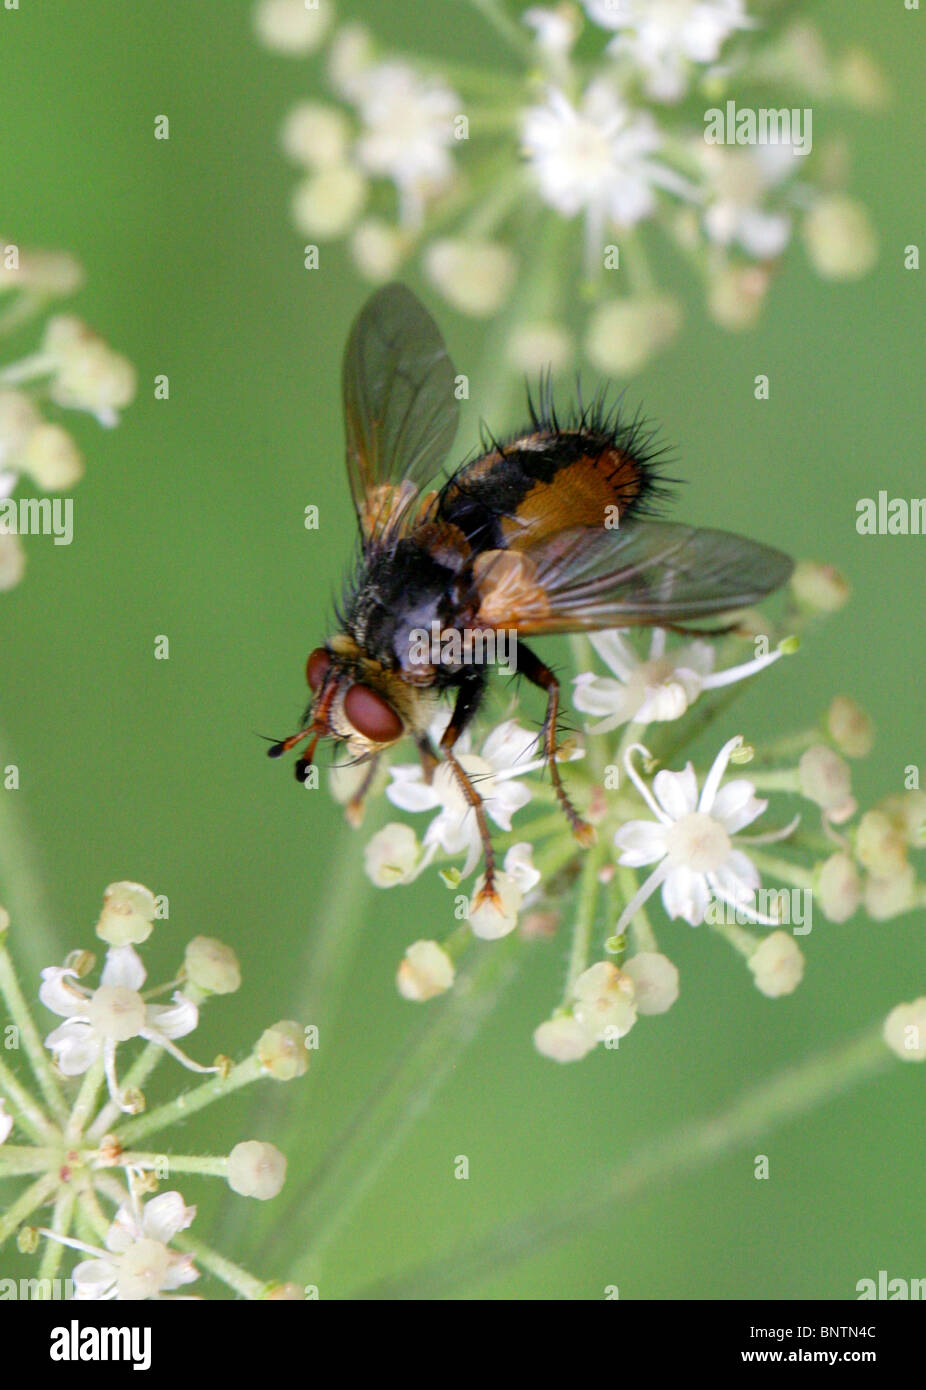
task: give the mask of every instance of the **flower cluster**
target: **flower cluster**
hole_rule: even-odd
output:
[[[527,8],[517,19],[502,3],[478,4],[480,14],[494,23],[515,62],[508,68],[452,63],[385,52],[362,24],[337,24],[333,0],[308,10],[302,0],[258,0],[254,16],[260,41],[279,52],[300,56],[322,49],[333,100],[307,99],[290,111],[280,133],[284,153],[301,171],[292,195],[292,221],[311,244],[345,238],[358,270],[372,282],[387,280],[417,261],[439,294],[463,313],[487,318],[512,298],[527,316],[506,321],[508,363],[520,372],[562,366],[579,353],[610,376],[630,376],[679,332],[682,304],[658,284],[648,256],[651,233],[671,242],[696,277],[710,317],[732,331],[754,324],[782,255],[799,234],[814,269],[828,280],[863,276],[877,260],[877,241],[865,208],[847,193],[849,154],[837,135],[813,140],[812,115],[821,105],[875,110],[887,101],[886,80],[865,50],[855,46],[832,58],[811,21],[787,17],[788,6],[772,2],[755,9],[743,0],[593,0]],[[791,106],[762,107],[770,91],[784,91]]]
[[[62,409],[90,412],[103,426],[115,426],[120,411],[130,404],[136,392],[135,368],[77,318],[59,313],[48,318],[35,352],[0,365],[0,505],[10,498],[21,483],[47,494],[69,491],[80,480],[85,466],[77,443],[63,425],[45,415],[46,402]],[[75,292],[82,283],[82,269],[69,254],[27,251],[0,238],[0,337],[44,313],[50,304]],[[21,580],[26,560],[17,527],[0,518],[0,590],[12,589]]]
[[[249,1083],[268,1076],[284,1082],[305,1073],[308,1063],[307,1038],[300,1024],[286,1019],[263,1032],[249,1056],[236,1064],[223,1055],[207,1065],[194,1061],[175,1041],[196,1031],[201,1008],[211,999],[236,992],[242,980],[234,951],[218,940],[202,936],[190,940],[174,979],[145,991],[146,973],[137,947],[148,940],[163,903],[141,884],[120,881],[107,887],[96,932],[107,948],[96,985],[89,984],[96,965],[91,952],[77,949],[61,965],[44,968],[38,997],[45,1009],[65,1020],[49,1031],[43,1041],[19,985],[5,941],[10,917],[0,908],[0,988],[11,1020],[5,1033],[7,1056],[22,1050],[37,1086],[34,1094],[23,1072],[0,1059],[0,1177],[27,1176],[32,1180],[0,1217],[0,1244],[15,1233],[22,1251],[44,1249],[39,1277],[51,1287],[66,1248],[83,1255],[69,1275],[76,1299],[129,1299],[175,1297],[206,1270],[245,1298],[296,1297],[291,1286],[263,1282],[188,1234],[197,1212],[175,1189],[158,1192],[161,1182],[184,1174],[222,1177],[237,1194],[261,1200],[273,1199],[282,1188],[287,1162],[275,1145],[252,1139],[237,1143],[227,1155],[188,1154],[142,1148],[138,1142]],[[142,1087],[165,1056],[209,1080],[149,1110]],[[25,1224],[47,1206],[51,1219]],[[129,1050],[132,1062],[119,1080]]]
[[[534,733],[507,717],[484,738],[477,753],[468,735],[457,747],[459,761],[479,791],[501,856],[495,904],[480,899],[481,875],[466,894],[460,890],[480,860],[480,839],[475,818],[448,767],[439,765],[430,779],[418,764],[390,766],[387,799],[404,811],[429,818],[421,838],[407,822],[392,821],[370,838],[365,851],[366,875],[381,889],[408,884],[432,867],[453,894],[454,928],[443,941],[421,938],[409,946],[398,970],[398,990],[408,1000],[425,1001],[453,988],[458,965],[472,938],[550,936],[568,910],[574,922],[567,983],[561,1002],[535,1032],[537,1050],[560,1061],[579,1059],[600,1043],[614,1048],[641,1016],[666,1012],[679,994],[679,971],[658,945],[650,908],[658,894],[666,920],[714,930],[744,959],[758,990],[770,1000],[792,993],[803,977],[805,961],[800,942],[817,922],[844,923],[861,907],[877,922],[926,903],[926,887],[911,858],[926,845],[926,799],[916,767],[907,770],[904,788],[863,812],[852,793],[850,762],[870,753],[874,735],[870,719],[848,695],[837,695],[816,725],[781,735],[762,749],[731,733],[703,770],[678,758],[691,736],[723,717],[740,689],[760,672],[776,671],[798,651],[800,630],[845,603],[849,587],[833,569],[805,562],[796,567],[778,623],[752,610],[739,615],[736,631],[717,643],[688,639],[669,646],[666,632],[656,630],[640,651],[631,632],[606,632],[573,640],[580,670],[573,682],[574,705],[590,719],[584,746],[563,746],[570,792],[598,835],[592,849],[580,849],[556,807]],[[581,668],[596,655],[607,672]],[[446,718],[431,731],[438,740]]]

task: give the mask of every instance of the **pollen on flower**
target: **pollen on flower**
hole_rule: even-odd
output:
[[[633,979],[610,962],[604,961],[594,964],[582,973],[575,982],[573,989],[574,996],[573,1017],[594,1041],[624,1037],[636,1023],[637,1009]]]
[[[410,880],[414,875],[421,857],[421,847],[412,828],[400,822],[391,822],[375,834],[366,845],[364,852],[364,862],[367,876],[376,887],[387,888]]]

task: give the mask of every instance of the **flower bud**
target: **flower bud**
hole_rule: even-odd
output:
[[[629,376],[641,370],[652,357],[675,337],[682,323],[682,312],[679,303],[671,296],[653,296],[613,300],[602,305],[591,316],[585,339],[585,352],[591,362],[601,371],[619,376]]]
[[[806,750],[800,759],[799,768],[800,786],[802,794],[825,810],[837,811],[846,805],[851,796],[849,767],[845,761],[831,749],[820,743]]]
[[[864,887],[864,902],[867,913],[875,920],[886,920],[910,910],[915,904],[915,879],[913,865],[907,864],[904,869],[888,878],[881,878],[874,876],[867,876]]]
[[[367,183],[363,173],[347,163],[320,169],[297,184],[292,196],[291,205],[292,214],[297,230],[308,236],[324,239],[334,239],[345,235],[354,225],[367,197]]]
[[[338,108],[318,102],[305,101],[296,105],[287,115],[281,134],[281,144],[286,155],[295,162],[311,168],[329,167],[343,163],[347,153],[349,134],[347,119]]]
[[[636,1020],[637,1012],[633,979],[610,962],[604,961],[595,964],[582,973],[575,982],[573,1016],[595,1042],[609,1037],[622,1037],[629,1032]]]
[[[710,280],[708,291],[708,311],[712,319],[720,325],[733,331],[747,330],[756,323],[764,303],[770,279],[769,271],[757,266],[727,266]]]
[[[594,1041],[578,1021],[566,1015],[542,1022],[533,1034],[534,1045],[540,1054],[556,1062],[564,1063],[579,1060],[594,1048]]]
[[[66,430],[55,424],[42,423],[30,434],[22,459],[22,466],[44,492],[61,492],[73,487],[83,475],[84,468],[81,454],[73,440]]]
[[[861,877],[855,864],[849,855],[841,851],[830,856],[821,866],[815,891],[824,915],[831,922],[840,923],[849,919],[857,909],[861,895]]]
[[[409,1001],[423,1002],[451,989],[455,976],[454,964],[448,954],[437,942],[430,940],[420,940],[409,946],[397,972],[397,987],[401,995]]]
[[[665,955],[654,952],[641,952],[632,957],[624,966],[624,973],[632,980],[637,1013],[645,1015],[665,1013],[679,997],[679,974],[677,968]]]
[[[836,612],[845,605],[850,595],[850,589],[847,581],[834,567],[810,561],[800,561],[795,567],[790,581],[792,593],[799,604],[810,611],[825,614]]]
[[[145,941],[151,933],[157,908],[155,897],[151,891],[142,885],[131,881],[120,881],[109,885],[104,891],[102,912],[96,927],[96,934],[113,947],[138,944]]]
[[[903,835],[908,846],[915,848],[923,848],[926,843],[926,792],[918,789],[914,789],[886,798],[881,802],[881,808],[891,819],[897,828]]]
[[[408,881],[413,877],[420,855],[420,848],[414,830],[404,823],[392,822],[373,835],[364,850],[364,863],[367,876],[376,887],[387,888]]]
[[[259,0],[253,18],[258,39],[269,49],[291,56],[301,56],[315,51],[322,43],[333,17],[334,9],[331,0],[321,0],[315,5],[307,5],[305,0]]]
[[[0,468],[14,467],[19,468],[28,439],[41,422],[41,418],[31,398],[22,391],[10,389],[0,389]]]
[[[463,313],[476,317],[487,317],[495,313],[508,296],[517,272],[516,258],[508,248],[499,242],[444,239],[433,242],[425,254],[425,269],[428,277],[449,303]]]
[[[231,948],[215,938],[197,936],[187,944],[185,952],[185,966],[187,979],[204,993],[221,995],[234,992],[240,987],[241,979],[240,967],[235,953]]]
[[[252,1140],[238,1143],[228,1156],[226,1174],[230,1188],[237,1194],[261,1200],[267,1200],[277,1196],[283,1185],[286,1169],[286,1160],[283,1154],[272,1144]]]
[[[506,354],[509,365],[519,372],[532,377],[547,369],[555,372],[568,364],[574,353],[573,339],[565,328],[554,322],[533,322],[520,326],[513,331],[507,343]]]
[[[25,552],[18,535],[0,532],[0,592],[6,592],[16,587],[23,577],[26,561]]]
[[[107,427],[116,423],[117,413],[134,399],[137,381],[135,370],[130,362],[112,349],[79,320],[70,316],[56,316],[47,325],[43,341],[43,350],[55,360],[55,374],[50,390],[51,398],[62,407],[88,410]]]
[[[859,861],[874,877],[886,879],[901,873],[906,866],[907,858],[905,837],[888,815],[883,810],[875,809],[866,812],[861,818],[856,832],[855,849]]]
[[[396,271],[403,255],[405,244],[402,234],[398,229],[380,218],[368,218],[361,222],[353,233],[350,244],[352,254],[359,270],[369,280],[375,282],[386,282]]]
[[[803,224],[803,236],[810,259],[819,273],[828,279],[851,280],[864,276],[876,262],[878,253],[878,239],[867,210],[856,200],[837,194],[820,197],[810,210]]]
[[[769,998],[776,998],[793,992],[802,979],[804,968],[804,958],[793,937],[783,930],[773,932],[762,941],[748,959],[747,964],[754,977],[756,987]]]
[[[275,1079],[286,1081],[305,1074],[309,1064],[308,1050],[305,1045],[306,1037],[304,1029],[297,1021],[283,1020],[265,1030],[259,1039],[255,1050],[263,1068]]]
[[[891,1011],[884,1022],[882,1035],[887,1046],[903,1061],[920,1062],[926,1060],[926,995],[908,1003],[899,1004]]]
[[[873,725],[868,715],[849,696],[836,696],[832,702],[827,713],[827,726],[831,736],[845,756],[852,758],[866,757],[871,750],[874,736]]]

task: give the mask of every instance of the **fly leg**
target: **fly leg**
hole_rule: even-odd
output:
[[[362,781],[345,808],[345,819],[355,828],[359,827],[362,821],[364,812],[364,801],[370,790],[378,767],[378,755],[372,755],[369,760],[368,768]]]
[[[501,901],[495,887],[495,857],[486,819],[483,800],[453,752],[453,747],[478,707],[485,687],[485,671],[477,667],[464,680],[460,687],[451,719],[440,741],[440,751],[444,760],[450,767],[465,800],[474,814],[482,846],[485,867],[484,884],[473,901],[473,907],[491,902],[501,910]]]
[[[519,642],[518,651],[518,671],[547,694],[547,709],[539,737],[539,742],[549,763],[552,784],[557,798],[577,840],[586,847],[595,842],[595,829],[579,816],[563,786],[558,769],[556,739],[560,692],[559,682],[553,672],[531,651]]]

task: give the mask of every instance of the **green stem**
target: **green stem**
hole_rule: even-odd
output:
[[[249,1300],[255,1300],[263,1297],[268,1287],[267,1281],[258,1279],[242,1268],[224,1257],[207,1245],[186,1233],[181,1233],[174,1238],[173,1245],[192,1254],[202,1267],[208,1270],[242,1297]]]
[[[67,1116],[67,1107],[52,1070],[50,1062],[18,982],[10,955],[5,943],[0,943],[0,990],[5,998],[10,1015],[17,1027],[28,1059],[47,1105],[59,1121],[63,1122]]]
[[[598,875],[608,851],[608,841],[600,840],[586,852],[582,868],[577,897],[574,928],[562,1005],[568,1006],[572,1000],[576,981],[588,965],[591,938],[601,886]]]
[[[60,1146],[46,1147],[26,1146],[4,1144],[0,1148],[0,1178],[21,1175],[46,1172],[54,1165],[59,1164],[63,1157],[63,1150]]]
[[[521,58],[530,61],[533,57],[533,51],[528,37],[515,21],[509,16],[498,0],[469,0],[472,5]]]
[[[102,1055],[91,1064],[85,1074],[79,1091],[65,1128],[65,1143],[70,1146],[77,1144],[89,1117],[94,1111],[97,1095],[104,1076],[104,1065]]]
[[[59,1181],[57,1173],[45,1173],[20,1194],[18,1198],[0,1216],[0,1245],[22,1224],[31,1213],[49,1198],[57,1186]]]
[[[514,933],[501,941],[479,944],[478,953],[466,970],[461,972],[452,992],[437,1002],[428,1019],[385,1078],[379,1079],[338,1139],[327,1148],[322,1167],[276,1223],[277,1238],[270,1253],[278,1252],[286,1237],[297,1236],[302,1252],[296,1262],[296,1281],[318,1283],[318,1271],[324,1252],[398,1149],[412,1126],[426,1110],[515,974],[523,944]]]
[[[150,1112],[116,1127],[113,1133],[123,1145],[164,1128],[176,1121],[180,1121],[208,1105],[261,1077],[262,1069],[258,1058],[252,1055],[234,1067],[226,1078],[216,1076],[201,1085],[158,1107]]]
[[[171,1179],[175,1173],[196,1174],[221,1177],[226,1177],[228,1159],[226,1155],[211,1156],[207,1155],[177,1155],[170,1153],[131,1150],[120,1152],[118,1159],[118,1166],[152,1170],[160,1168],[166,1160]],[[91,1164],[98,1156],[98,1150],[89,1150],[82,1153],[82,1160]]]
[[[14,1118],[19,1126],[39,1144],[49,1143],[59,1137],[58,1132],[29,1092],[24,1088],[4,1061],[0,1058],[0,1093],[4,1093],[14,1108]]]
[[[892,1060],[878,1025],[860,1037],[805,1060],[752,1089],[715,1114],[685,1124],[640,1149],[636,1154],[599,1175],[597,1181],[586,1181],[568,1196],[494,1228],[485,1236],[437,1260],[359,1292],[353,1296],[384,1299],[421,1299],[441,1297],[458,1285],[472,1286],[481,1278],[496,1275],[502,1267],[529,1256],[601,1222],[647,1192],[664,1189],[671,1180],[766,1136],[779,1126],[886,1069]]]
[[[38,1272],[39,1288],[39,1299],[46,1296],[43,1281],[48,1283],[47,1298],[52,1299],[52,1283],[57,1277],[65,1247],[58,1241],[47,1238]],[[77,1193],[73,1186],[65,1186],[59,1190],[55,1203],[51,1225],[51,1229],[55,1235],[66,1236],[70,1233]]]

